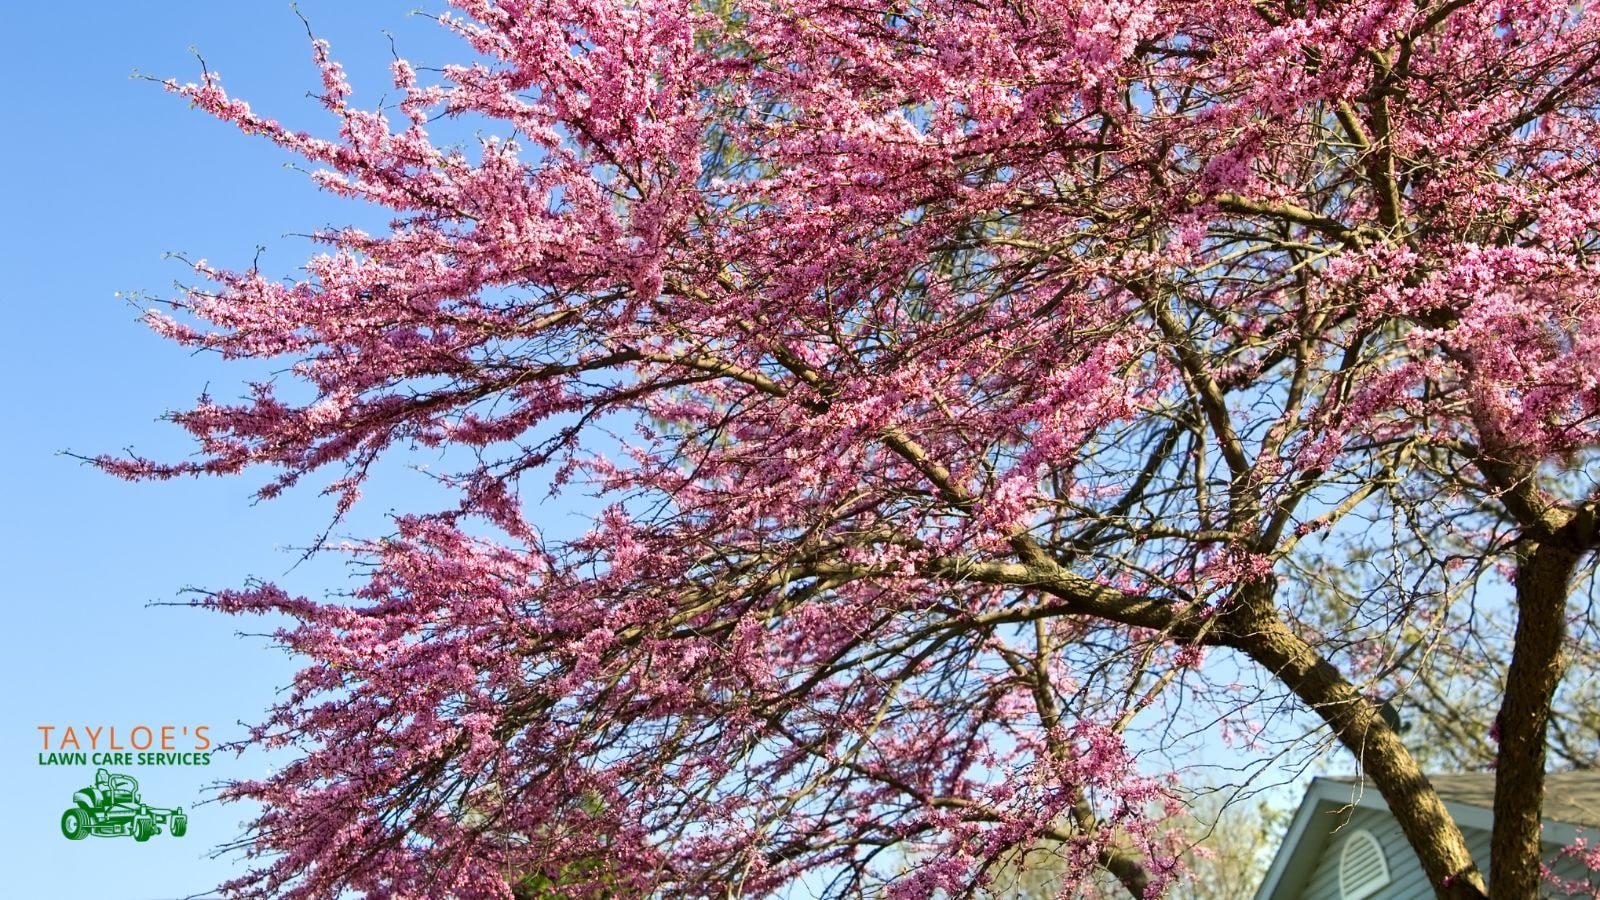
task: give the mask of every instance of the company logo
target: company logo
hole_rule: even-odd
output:
[[[182,807],[155,806],[141,796],[138,779],[126,771],[133,767],[210,766],[213,747],[208,726],[140,725],[129,728],[110,725],[41,725],[37,727],[43,745],[37,761],[40,766],[96,767],[91,783],[71,793],[71,804],[60,815],[60,831],[67,839],[76,841],[89,837],[131,837],[141,843],[160,833],[180,838],[188,831],[189,819]],[[79,784],[90,778],[86,769],[70,778]]]
[[[71,804],[62,815],[60,823],[61,832],[68,840],[81,840],[91,835],[102,837],[132,836],[137,842],[144,842],[165,828],[172,837],[181,837],[187,832],[188,818],[182,808],[163,808],[150,806],[141,797],[137,780],[131,776],[101,768],[96,771],[93,784],[74,793]]]

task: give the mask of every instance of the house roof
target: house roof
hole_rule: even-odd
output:
[[[1543,814],[1544,821],[1600,828],[1600,771],[1547,773]],[[1492,810],[1494,794],[1494,773],[1489,773],[1431,775],[1429,778],[1442,800]]]
[[[1388,806],[1371,782],[1357,777],[1320,777],[1313,780],[1255,897],[1259,900],[1296,896],[1341,817],[1331,814],[1356,808],[1387,810]],[[1543,841],[1570,844],[1581,827],[1600,827],[1600,772],[1547,773],[1546,778]],[[1459,826],[1487,830],[1492,827],[1494,773],[1430,774],[1428,778]]]

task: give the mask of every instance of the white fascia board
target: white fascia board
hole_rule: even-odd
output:
[[[1313,779],[1291,821],[1289,827],[1255,896],[1255,900],[1277,900],[1295,895],[1312,872],[1329,835],[1323,829],[1310,827],[1327,813],[1349,803],[1349,791],[1354,785],[1321,777]],[[1308,840],[1306,847],[1301,847],[1302,842]]]

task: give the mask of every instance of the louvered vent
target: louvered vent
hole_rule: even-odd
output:
[[[1382,847],[1374,836],[1367,830],[1355,830],[1345,841],[1340,862],[1340,900],[1362,900],[1373,895],[1390,882],[1391,878]]]

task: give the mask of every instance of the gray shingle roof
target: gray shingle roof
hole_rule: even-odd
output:
[[[1547,774],[1543,815],[1546,820],[1593,827],[1600,826],[1600,771],[1582,771]],[[1480,774],[1437,775],[1429,777],[1440,796],[1445,800],[1493,809],[1494,777],[1492,773]]]
[[[1600,770],[1547,774],[1543,818],[1548,821],[1600,828]],[[1468,773],[1464,774],[1434,774],[1427,777],[1444,801],[1493,810],[1494,773]],[[1335,778],[1334,780],[1353,783],[1355,778]]]

